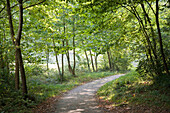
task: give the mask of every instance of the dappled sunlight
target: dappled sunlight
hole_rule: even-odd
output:
[[[70,96],[65,98],[63,99],[76,99],[76,97],[74,96]]]
[[[80,113],[84,111],[84,109],[75,109],[77,110],[71,110],[67,112],[69,113]]]
[[[102,113],[102,110],[98,107],[98,103],[96,101],[94,97],[95,95],[95,93],[98,89],[100,87],[109,81],[110,81],[122,75],[117,75],[115,76],[107,77],[103,79],[97,80],[94,81],[78,87],[72,90],[66,94],[58,101],[57,106],[56,104],[57,109],[56,113],[81,113],[85,112],[92,113]]]

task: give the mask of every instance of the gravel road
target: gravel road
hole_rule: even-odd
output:
[[[57,103],[56,105],[57,109],[54,113],[104,113],[104,111],[102,109],[98,108],[98,104],[95,99],[94,97],[96,92],[100,87],[106,83],[115,79],[118,78],[124,74],[120,74],[122,75],[115,75],[104,78],[97,80],[94,81],[83,85],[79,86],[76,88],[70,91],[65,94],[61,98]]]

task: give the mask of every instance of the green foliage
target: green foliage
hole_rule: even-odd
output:
[[[28,91],[29,91],[27,100],[24,100],[22,96],[22,92],[19,90],[20,91],[15,91],[14,87],[14,81],[10,79],[11,83],[7,83],[0,79],[0,111],[3,112],[31,112],[32,108],[36,107],[34,106],[36,105],[47,99],[51,97],[57,96],[64,92],[65,92],[74,88],[77,86],[90,81],[108,76],[115,74],[116,73],[110,72],[105,72],[89,73],[79,70],[77,70],[77,74],[78,73],[76,77],[70,76],[72,75],[68,73],[70,72],[66,72],[65,75],[64,80],[62,84],[60,83],[59,78],[58,72],[55,71],[57,70],[51,69],[47,71],[46,70],[46,69],[39,65],[37,65],[29,64],[25,66],[27,77],[26,75],[27,79]],[[27,104],[27,106],[24,105]]]
[[[148,80],[147,78],[142,77],[135,71],[133,71],[113,81],[108,83],[103,86],[98,90],[97,95],[103,98],[112,102],[113,102],[114,106],[119,106],[123,104],[136,105],[142,104],[150,107],[157,106],[162,107],[163,105],[165,109],[169,108],[170,102],[169,96],[170,96],[168,93],[170,91],[170,87],[169,86],[170,82],[168,80],[164,80],[160,83],[154,83],[153,79]],[[168,79],[167,75],[166,77],[164,76],[165,79]]]
[[[0,98],[2,98],[0,110],[4,109],[4,111],[11,109],[13,110],[8,112],[20,111],[26,108],[19,105],[26,103],[30,106],[54,95],[57,95],[85,82],[109,75],[109,73],[87,73],[88,68],[86,59],[84,56],[84,51],[92,51],[93,57],[98,56],[98,72],[110,70],[115,71],[126,71],[130,69],[132,61],[138,61],[139,63],[137,70],[139,74],[135,72],[127,75],[117,80],[114,85],[108,82],[107,86],[112,85],[108,88],[104,87],[103,94],[106,95],[113,95],[108,98],[116,101],[123,102],[124,100],[129,101],[135,100],[147,102],[153,100],[153,98],[148,99],[132,98],[132,93],[138,94],[145,90],[147,91],[151,90],[148,95],[148,97],[152,95],[159,95],[159,99],[164,101],[168,100],[166,95],[160,95],[160,91],[156,91],[156,86],[161,86],[165,91],[169,86],[168,78],[165,74],[165,68],[162,58],[160,44],[158,38],[155,15],[155,1],[153,0],[128,0],[115,0],[111,1],[103,0],[93,0],[89,2],[83,0],[75,1],[54,1],[48,0],[41,4],[36,5],[33,7],[25,8],[38,2],[34,0],[25,0],[23,5],[24,7],[24,21],[22,35],[21,45],[20,47],[22,51],[23,60],[25,64],[25,68],[29,93],[30,98],[26,101],[22,99],[20,90],[18,93],[14,88],[15,48],[12,43],[10,35],[10,27],[7,20],[6,5],[5,0],[1,0],[0,3],[0,81]],[[50,69],[48,72],[41,64],[45,63],[45,61],[49,60],[48,56],[54,56],[53,50],[56,50],[58,56],[65,54],[69,51],[71,52],[74,48],[76,49],[76,73],[79,74],[76,78],[72,77],[69,72],[65,72],[64,83],[60,84],[59,76],[56,71],[56,69]],[[170,27],[169,23],[170,17],[170,12],[167,1],[159,1],[159,18],[164,54],[169,69],[170,65],[170,42],[169,31]],[[17,33],[19,14],[18,2],[14,0],[9,1],[12,5],[11,12],[13,16],[14,32]],[[151,83],[154,83],[152,88],[148,85],[141,85],[141,82],[146,81],[152,79]],[[148,21],[140,4],[143,3],[149,17]],[[112,69],[109,66],[107,52],[108,50],[110,53]],[[151,45],[147,42],[146,35],[148,35]],[[75,39],[75,48],[73,46],[73,36]],[[53,47],[53,39],[56,46],[57,47]],[[113,86],[116,90],[109,90]],[[154,48],[156,54],[155,56],[152,48]],[[63,46],[63,41],[65,41],[65,46]],[[46,55],[48,50],[50,55]],[[140,78],[139,73],[144,78]],[[66,41],[68,41],[68,45],[66,45]],[[66,66],[64,70],[68,70]],[[139,15],[137,18],[135,14]],[[61,60],[59,57],[59,64]],[[90,66],[92,61],[90,59]],[[128,90],[130,93],[125,92]],[[37,65],[32,65],[33,63]]]

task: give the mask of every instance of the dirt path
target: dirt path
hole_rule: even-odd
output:
[[[98,89],[99,88],[106,83],[115,79],[123,75],[113,75],[115,76],[110,76],[102,79],[96,80],[92,82],[85,84],[74,89],[70,91],[64,95],[63,96],[56,104],[57,110],[56,109],[55,113],[104,113],[104,111],[102,109],[98,108],[98,104],[95,99],[95,97],[94,99],[95,93]]]

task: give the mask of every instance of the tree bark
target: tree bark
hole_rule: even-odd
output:
[[[73,16],[73,61],[74,59],[73,68],[73,75],[77,75],[75,73],[76,62],[76,58],[75,47],[75,27],[74,22],[75,24],[75,18]]]
[[[48,71],[49,69],[49,49],[47,44],[46,56],[47,69]]]
[[[0,77],[3,77],[4,75],[4,63],[3,52],[1,38],[0,40],[0,62],[1,60],[0,69]]]
[[[19,57],[18,59],[19,54],[17,50],[17,49],[16,47],[15,54],[15,89],[18,90],[19,90],[19,82],[20,84],[19,77]]]
[[[9,66],[8,55],[8,51],[5,51],[5,55],[3,56],[5,56],[4,60],[3,64],[4,62],[4,66],[6,75],[9,75]],[[4,33],[3,35],[5,36],[3,37],[5,42],[6,38],[5,27],[5,23],[3,23]]]
[[[153,29],[151,21],[148,14],[145,9],[145,7],[143,3],[141,3],[141,6],[144,13],[146,17],[148,22],[149,22],[149,24],[151,31],[153,42],[155,52],[156,50],[156,45],[157,47],[155,36],[154,29]]]
[[[23,22],[23,0],[18,0],[19,8],[19,23],[17,35],[16,40],[14,36],[15,36],[14,31],[12,20],[12,18],[10,6],[10,1],[8,0],[6,0],[7,4],[7,10],[9,22],[10,27],[11,37],[12,41],[15,46],[16,50],[16,56],[18,56],[14,59],[17,61],[15,61],[16,63],[19,62],[19,66],[21,75],[22,85],[22,90],[24,98],[25,100],[26,98],[26,96],[28,92],[27,89],[26,80],[24,67],[22,57],[20,46],[21,34],[22,34]],[[18,65],[16,65],[16,71],[15,69],[16,74],[15,72],[16,75],[14,76],[19,76],[19,73],[17,72],[18,70]],[[18,87],[17,85],[16,88]]]
[[[68,68],[70,73],[73,75],[73,71],[70,63],[70,57],[68,48],[67,48],[67,52],[66,55],[68,63]],[[67,39],[66,44],[67,47],[69,46],[68,41]]]
[[[58,59],[57,52],[54,39],[53,37],[53,46],[55,54],[57,67],[58,68],[59,76],[61,76],[61,73],[59,64]]]
[[[98,65],[97,60],[98,54],[96,53],[95,57],[95,61],[96,71],[95,69],[96,73],[98,71],[98,67],[97,63]]]
[[[63,81],[64,71],[64,53],[63,52],[65,51],[62,51],[62,72],[60,80],[61,78],[61,83]],[[65,40],[62,41],[63,44],[62,45],[64,49],[65,43],[64,45],[65,41]]]
[[[109,50],[107,48],[107,52],[109,63],[110,71],[112,71],[112,67],[110,55]]]
[[[62,42],[62,47],[64,50],[65,44],[65,32],[66,32],[65,28],[66,30],[65,25],[65,10],[63,5],[63,13],[64,19],[63,17],[63,22],[64,28],[63,26],[64,34],[64,38]],[[64,51],[62,51],[62,70],[61,79],[61,83],[63,81],[64,73]]]
[[[84,50],[85,54],[88,66],[88,71],[91,72],[89,61],[88,56],[86,50],[85,51]]]
[[[158,70],[157,72],[159,72],[159,67],[160,67],[158,60],[158,55],[157,57],[156,50],[152,47],[152,43],[151,42],[148,34],[142,20],[135,7],[133,6],[131,6],[132,11],[130,12],[133,14],[134,14],[138,21],[140,26],[142,29],[142,31],[146,39],[147,43],[148,46],[150,50],[152,50],[156,63],[156,70]]]
[[[92,54],[90,49],[90,51],[91,60],[93,71],[94,72],[95,72],[94,63],[93,64],[93,59]]]
[[[24,97],[25,99],[26,97],[27,92],[28,93],[27,89],[26,80],[25,71],[23,62],[22,58],[21,49],[19,48],[17,49],[19,56],[18,54],[19,58],[19,64],[21,76],[22,84],[22,89]]]
[[[22,83],[22,88],[24,97],[25,99],[28,92],[27,90],[26,79],[25,72],[22,56],[20,46],[20,42],[22,33],[23,23],[23,0],[19,0],[18,3],[19,1],[19,24],[17,36],[16,42],[18,42],[16,44],[18,53],[19,63],[20,70]]]
[[[14,36],[15,36],[14,31],[12,19],[11,10],[10,5],[10,1],[8,0],[6,0],[7,4],[7,10],[9,23],[10,27],[11,39],[14,45],[16,46],[15,43],[14,39],[15,40],[16,40]],[[19,68],[18,57],[17,48],[15,51],[15,87],[17,91],[19,88]]]
[[[165,70],[168,76],[169,74],[170,76],[168,68],[166,61],[165,54],[164,53],[162,41],[162,37],[159,23],[159,0],[156,0],[156,16],[155,14],[156,18],[156,22],[159,39],[159,42],[161,54],[163,61],[163,65],[164,63]]]
[[[1,63],[0,63],[0,78],[5,76],[5,59],[4,59],[5,54],[3,54],[5,52],[3,48],[4,45],[3,43],[5,41],[5,30],[3,31],[3,35],[2,38],[0,38],[0,61]],[[3,28],[5,28],[4,23],[3,23]],[[3,41],[3,38],[4,38],[4,41]],[[4,36],[4,37],[3,36]],[[1,41],[2,40],[2,41]]]

